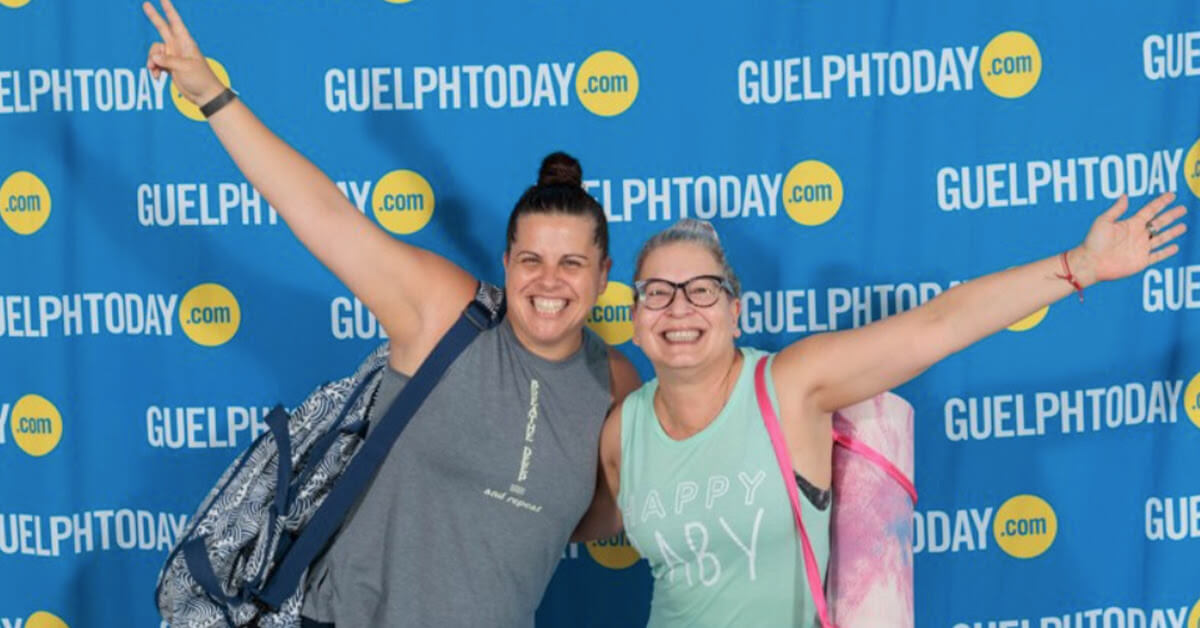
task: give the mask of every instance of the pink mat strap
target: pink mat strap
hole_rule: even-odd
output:
[[[835,628],[829,619],[826,600],[816,558],[802,520],[798,492],[789,456],[779,422],[768,395],[765,377],[767,356],[763,356],[756,365],[755,382],[757,398],[763,420],[770,437],[780,470],[783,475],[802,545],[808,582],[821,624],[822,628]]]
[[[890,476],[908,493],[914,505],[917,503],[918,496],[914,485],[905,474],[881,454],[864,443],[846,434],[834,430],[834,442],[862,456],[873,463]]]

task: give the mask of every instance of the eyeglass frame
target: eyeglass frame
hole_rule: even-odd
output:
[[[687,287],[691,282],[703,279],[716,280],[719,287],[729,295],[733,296],[733,288],[731,283],[728,279],[718,275],[706,274],[695,276],[681,282],[675,282],[661,278],[651,278],[640,280],[634,282],[634,291],[635,301],[645,301],[645,286],[651,282],[660,282],[670,285],[673,289],[671,296],[663,306],[656,308],[643,304],[648,309],[655,311],[665,310],[672,305],[678,293],[682,291],[686,301],[694,307],[703,308],[713,307],[719,300],[719,296],[710,303],[702,305],[694,302],[688,292]]]

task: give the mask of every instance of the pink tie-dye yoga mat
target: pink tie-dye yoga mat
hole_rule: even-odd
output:
[[[914,625],[913,590],[912,519],[914,504],[903,487],[875,464],[858,454],[839,446],[834,448],[833,465],[834,502],[831,525],[832,545],[826,591],[831,602],[831,620],[840,628],[909,628]],[[914,472],[913,407],[903,399],[891,393],[883,393],[873,398],[838,411],[834,417],[834,429],[860,441],[880,453],[911,480]]]

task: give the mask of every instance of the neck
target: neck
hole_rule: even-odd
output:
[[[684,369],[671,369],[657,373],[659,382],[655,398],[655,406],[663,428],[672,438],[681,439],[696,434],[712,423],[728,401],[738,377],[743,359],[742,353],[731,344],[727,351],[723,351],[719,357],[706,364]]]
[[[518,341],[526,350],[542,359],[554,362],[563,360],[571,356],[581,347],[583,339],[582,330],[569,334],[564,338],[558,341],[549,343],[540,343],[527,336],[512,320],[508,319],[511,328]]]

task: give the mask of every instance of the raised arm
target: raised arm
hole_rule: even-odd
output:
[[[411,340],[432,335],[436,339],[472,297],[475,283],[468,273],[441,256],[394,239],[357,210],[325,174],[261,123],[239,98],[220,109],[208,120],[213,130],[242,173],[283,218],[304,246],[334,273],[377,317],[393,342],[393,350],[412,352]],[[163,40],[151,45],[147,66],[157,76],[167,70],[182,96],[200,106],[222,93],[225,88],[214,75],[170,0],[161,0],[165,18],[147,1],[142,7]]]
[[[788,346],[776,359],[772,373],[776,382],[788,382],[780,387],[781,404],[805,416],[818,417],[873,396],[908,381],[938,361],[1072,293],[1075,288],[1067,279],[1062,257],[1058,255],[975,279],[950,289],[920,307],[858,329],[811,336]],[[1178,252],[1177,244],[1168,244],[1186,230],[1186,224],[1170,225],[1186,213],[1185,207],[1177,207],[1164,211],[1175,195],[1169,192],[1153,200],[1135,214],[1120,221],[1129,204],[1124,196],[1095,220],[1083,244],[1065,252],[1066,264],[1081,287],[1129,276]]]

